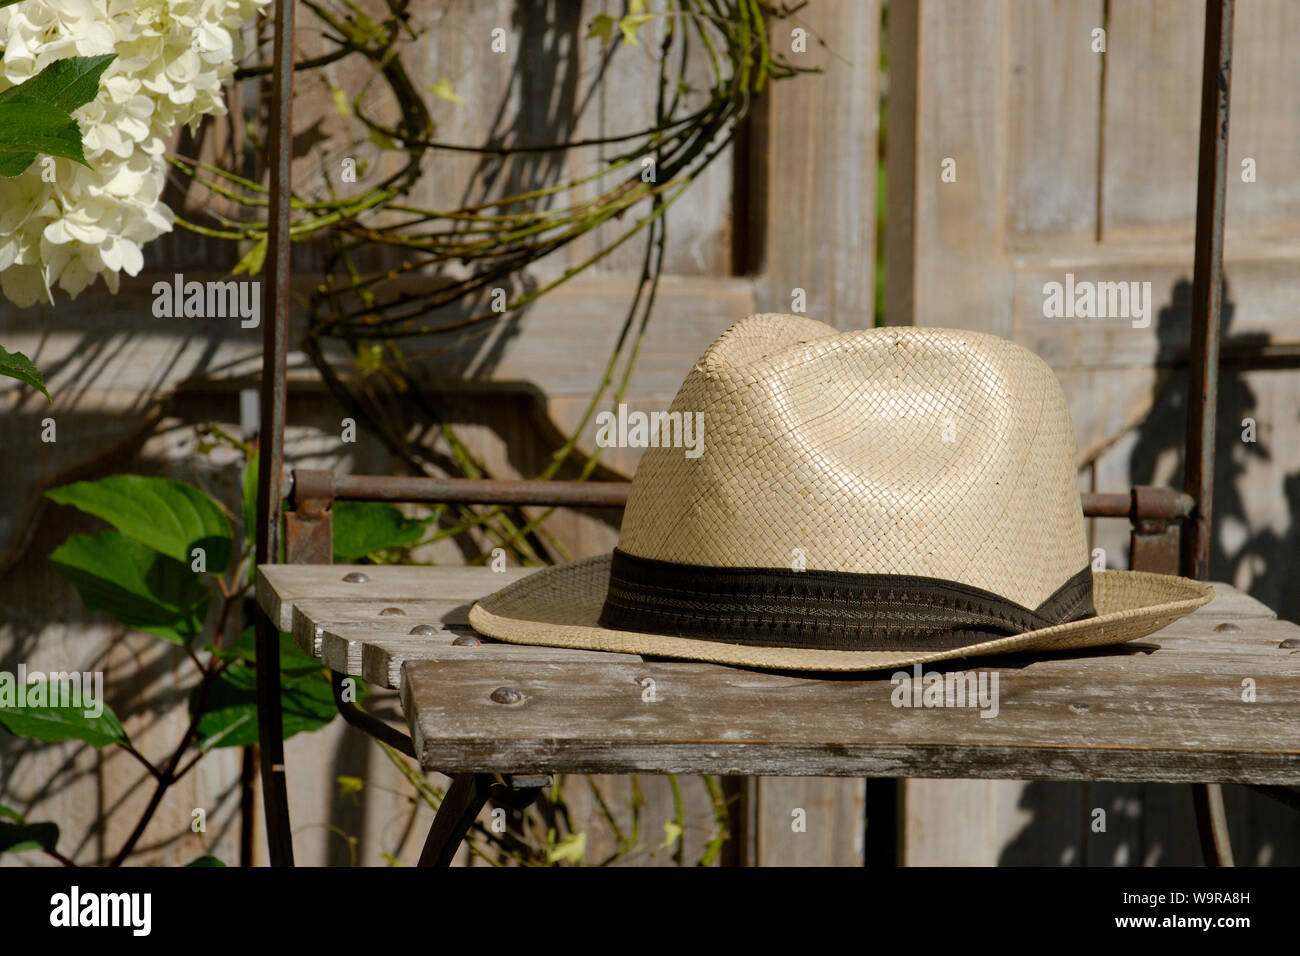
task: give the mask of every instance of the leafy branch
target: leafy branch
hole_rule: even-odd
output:
[[[153,782],[153,792],[129,835],[107,864],[122,865],[136,848],[170,789],[187,775],[208,752],[222,747],[248,747],[257,744],[256,651],[253,627],[244,628],[232,643],[232,627],[251,589],[252,530],[256,504],[256,450],[212,426],[204,430],[209,439],[242,447],[249,456],[243,468],[242,533],[237,540],[223,505],[191,484],[166,478],[122,474],[64,486],[47,492],[50,499],[103,520],[113,528],[94,535],[73,534],[49,556],[56,571],[75,587],[86,609],[105,613],[118,625],[151,635],[183,649],[198,678],[189,693],[190,720],[178,743],[162,763],[154,763],[135,746],[117,715],[105,702],[72,701],[64,707],[50,687],[30,686],[22,697],[0,694],[0,725],[16,736],[46,743],[76,740],[98,749],[116,747],[142,766]],[[322,728],[337,715],[332,689],[320,662],[296,648],[288,634],[280,634],[281,703],[285,738]],[[423,531],[424,523],[406,518],[390,504],[338,508],[336,561],[363,559],[370,552],[408,544]],[[57,850],[58,825],[28,822],[14,809],[0,807],[0,852],[37,848],[68,866],[74,862]]]

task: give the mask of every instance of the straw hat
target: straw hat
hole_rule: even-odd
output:
[[[1043,360],[1012,342],[984,334],[936,328],[892,327],[842,333],[803,316],[760,314],[741,320],[713,343],[691,371],[669,410],[702,425],[694,455],[681,445],[681,433],[659,421],[634,477],[615,552],[538,572],[475,603],[469,621],[480,633],[509,642],[624,652],[767,668],[824,671],[861,671],[994,653],[1065,650],[1125,642],[1152,633],[1212,599],[1212,587],[1186,578],[1127,571],[1091,571],[1077,480],[1073,431],[1061,386]]]

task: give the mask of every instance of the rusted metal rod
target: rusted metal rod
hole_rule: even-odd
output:
[[[518,505],[607,508],[621,508],[626,504],[629,482],[547,481],[458,479],[445,479],[420,477],[338,475],[334,477],[334,496],[340,500],[366,500],[403,502]]]
[[[1223,290],[1223,240],[1225,213],[1228,135],[1229,90],[1234,0],[1207,0],[1202,77],[1195,250],[1189,354],[1189,390],[1184,489],[1194,500],[1195,508],[1184,542],[1181,569],[1185,576],[1201,579],[1207,578],[1211,537],[1221,311]]]
[[[1202,72],[1195,250],[1189,351],[1188,408],[1184,488],[1196,504],[1182,542],[1181,568],[1183,575],[1203,580],[1208,577],[1211,539],[1223,279],[1223,249],[1225,216],[1230,83],[1234,0],[1207,0]],[[1233,860],[1221,788],[1216,784],[1195,784],[1192,791],[1203,857],[1208,866],[1233,866]]]
[[[346,722],[392,747],[407,756],[414,758],[416,755],[413,742],[410,736],[391,726],[381,719],[361,709],[354,703],[346,699],[344,681],[352,678],[335,671],[331,671],[331,682],[333,694],[337,709]]]
[[[492,504],[600,508],[623,508],[627,502],[630,482],[449,479],[423,477],[337,475],[332,478],[335,500],[363,500],[421,503]],[[1084,514],[1089,517],[1141,518],[1154,516],[1135,513],[1132,493],[1105,493],[1085,492],[1081,497]],[[1193,500],[1188,494],[1176,493],[1175,517],[1183,518],[1191,513]]]
[[[446,867],[450,865],[462,841],[468,832],[479,812],[490,797],[494,779],[491,774],[477,773],[455,774],[435,815],[418,863],[419,867]]]
[[[270,186],[263,331],[263,356],[260,392],[259,463],[255,559],[258,566],[278,561],[280,550],[280,496],[283,468],[283,443],[286,421],[286,393],[290,298],[290,246],[289,219],[291,190],[294,0],[276,0],[273,47],[273,77],[270,116]],[[255,615],[258,726],[260,766],[270,862],[274,866],[292,866],[293,854],[287,797],[280,694],[279,630],[259,607]]]

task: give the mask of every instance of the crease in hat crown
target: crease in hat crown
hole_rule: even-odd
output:
[[[704,453],[688,459],[680,447],[648,447],[632,482],[617,551],[538,571],[475,602],[468,619],[478,632],[505,641],[800,671],[868,671],[960,657],[1017,652],[1057,652],[1126,642],[1159,630],[1213,598],[1211,586],[1185,578],[1131,571],[1090,572],[1076,473],[1073,432],[1061,387],[1045,363],[1012,342],[973,332],[909,327],[842,333],[802,316],[751,315],[728,330],[697,362],[670,408],[703,416]],[[1050,596],[1038,627],[1023,631],[1005,601],[1036,609]],[[803,577],[796,570],[830,572]]]
[[[704,454],[690,460],[674,447],[647,448],[634,477],[620,533],[619,549],[636,556],[692,565],[820,570],[927,577],[975,586],[1033,609],[1090,563],[1076,475],[1074,435],[1063,392],[1052,370],[1032,352],[1006,340],[976,332],[920,327],[885,327],[845,333],[803,316],[755,314],[733,325],[698,359],[669,410],[704,413]]]

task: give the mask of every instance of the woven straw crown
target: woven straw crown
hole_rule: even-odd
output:
[[[785,670],[865,671],[946,659],[1018,652],[1056,652],[1124,643],[1154,632],[1212,599],[1211,586],[1184,578],[1131,571],[1091,571],[1075,469],[1073,432],[1062,390],[1050,368],[1025,348],[989,335],[933,328],[885,328],[843,333],[801,316],[753,315],[726,331],[696,363],[671,406],[685,448],[652,439],[634,476],[617,551],[538,571],[477,601],[468,620],[479,633],[510,642],[620,652]],[[685,422],[695,425],[692,441],[685,442]]]
[[[847,334],[805,317],[759,313],[734,325],[699,359],[672,403],[671,412],[703,414],[703,454],[692,459],[676,447],[648,447],[633,479],[618,548],[633,556],[694,565],[913,575],[956,582],[992,592],[1028,608],[1036,607],[1089,564],[1076,472],[1073,431],[1062,389],[1049,367],[1030,351],[1003,339],[966,331],[909,327],[876,328]]]

